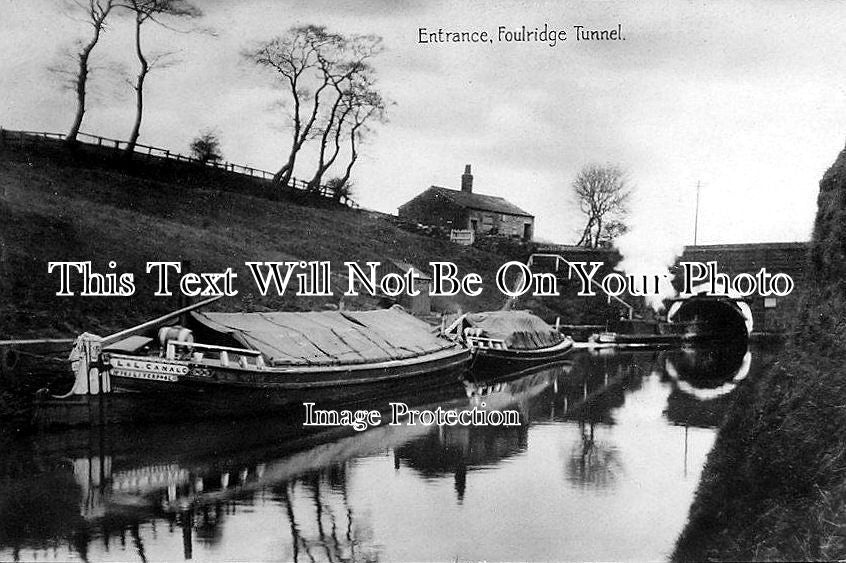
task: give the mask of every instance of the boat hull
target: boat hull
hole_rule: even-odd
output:
[[[573,341],[568,339],[550,347],[538,349],[526,350],[481,348],[474,349],[474,356],[472,366],[473,377],[477,379],[520,371],[533,367],[555,362],[565,358],[570,354],[573,348]]]
[[[111,369],[111,381],[115,394],[123,395],[121,403],[124,410],[130,405],[135,419],[195,419],[213,417],[234,417],[276,414],[303,409],[303,403],[315,403],[316,408],[349,407],[381,400],[398,400],[450,386],[460,387],[460,380],[470,363],[469,350],[452,349],[417,358],[410,361],[396,361],[346,366],[250,369],[152,360],[152,372]],[[108,360],[112,366],[123,365],[132,360],[129,356],[112,355]],[[175,374],[161,373],[163,364],[177,366]],[[145,364],[145,360],[136,359],[136,363]]]
[[[679,346],[683,341],[685,337],[681,334],[668,334],[664,335],[650,334],[624,334],[613,332],[604,332],[598,334],[587,343],[593,346],[611,345],[623,347],[630,346],[652,347],[673,346]]]

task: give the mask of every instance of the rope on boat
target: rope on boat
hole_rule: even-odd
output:
[[[59,357],[51,356],[29,352],[15,348],[3,348],[0,352],[0,367],[11,370],[17,366],[20,357],[27,357],[43,361],[47,361],[57,363],[70,364],[70,359],[66,357]]]
[[[60,363],[66,363],[68,364],[72,361],[66,357],[60,357],[50,356],[28,352],[20,350],[12,349],[15,353],[21,356],[25,356],[37,359],[42,360],[50,361]]]

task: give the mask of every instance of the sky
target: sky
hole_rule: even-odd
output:
[[[244,50],[300,24],[319,24],[343,33],[377,34],[384,39],[385,51],[373,61],[382,93],[391,100],[387,123],[374,129],[353,172],[355,196],[362,206],[390,213],[432,184],[458,188],[465,163],[473,165],[474,191],[504,197],[536,216],[536,237],[560,243],[574,243],[583,227],[570,187],[580,168],[589,163],[613,163],[624,168],[634,192],[630,220],[632,231],[622,245],[641,250],[668,250],[693,241],[697,183],[700,187],[698,242],[702,244],[807,240],[811,234],[819,180],[846,142],[846,41],[842,35],[846,3],[796,2],[593,1],[589,2],[321,0],[294,3],[281,0],[196,0],[205,17],[191,24],[174,23],[181,29],[204,27],[215,33],[181,33],[152,26],[144,39],[150,51],[173,51],[172,64],[149,75],[140,142],[187,153],[189,143],[202,129],[215,128],[228,161],[275,171],[284,162],[290,142],[284,89],[242,56]],[[11,129],[65,132],[73,119],[75,97],[50,70],[90,29],[72,17],[62,0],[0,0],[0,126]],[[82,131],[126,140],[132,127],[134,107],[131,85],[119,76],[135,72],[129,21],[118,13],[94,53],[91,101]],[[544,27],[567,31],[568,39],[552,47],[545,43],[418,44],[418,28],[464,31]],[[575,41],[574,25],[592,29],[622,29],[624,41]],[[296,173],[308,178],[313,155],[305,154]]]

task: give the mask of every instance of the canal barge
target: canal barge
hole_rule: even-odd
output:
[[[506,310],[463,314],[444,331],[447,336],[465,345],[473,354],[472,372],[485,375],[515,372],[535,366],[551,363],[565,358],[573,349],[573,340],[564,335],[541,319],[527,311]]]
[[[141,418],[193,418],[209,416],[279,413],[311,401],[319,405],[352,405],[369,400],[458,384],[471,358],[469,350],[432,332],[429,325],[397,308],[369,311],[342,311],[231,313],[196,312],[197,305],[103,339],[87,333],[77,338],[70,360],[76,377],[72,391],[60,397],[42,398],[42,404],[87,396],[104,394]],[[185,313],[181,324],[168,324],[180,313]]]
[[[595,333],[588,338],[588,346],[592,348],[613,347],[659,347],[678,346],[683,342],[685,335],[681,326],[668,327],[667,323],[662,323],[640,319],[622,319],[615,322],[609,323],[608,330]]]

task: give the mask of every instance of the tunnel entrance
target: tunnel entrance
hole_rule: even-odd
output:
[[[668,321],[675,325],[687,335],[705,339],[735,340],[746,339],[752,331],[752,322],[751,311],[746,303],[726,297],[700,296],[694,296],[687,299],[677,301],[673,304],[668,312]]]

